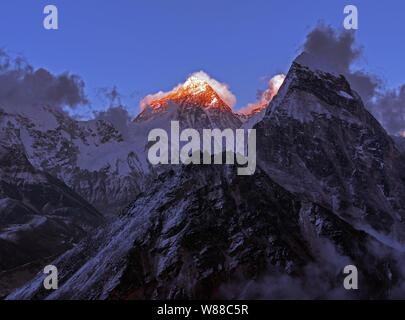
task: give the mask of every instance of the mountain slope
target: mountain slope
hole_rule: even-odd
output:
[[[13,270],[21,273],[25,270],[23,277],[27,280],[43,268],[31,269],[29,264],[34,264],[40,261],[47,261],[73,247],[77,243],[92,229],[100,225],[104,220],[101,214],[84,200],[60,181],[47,174],[35,169],[29,162],[21,149],[8,147],[0,145],[0,296],[11,291],[18,282],[21,286],[21,279],[13,279]]]
[[[316,202],[325,205],[354,226],[368,232],[392,245],[401,245],[405,240],[405,170],[403,158],[386,132],[365,108],[358,94],[352,90],[346,79],[321,60],[304,53],[293,64],[278,94],[267,109],[263,120],[255,125],[258,139],[258,162],[273,179],[292,192],[303,195]]]
[[[404,225],[404,159],[392,140],[364,107],[360,97],[351,89],[350,84],[325,61],[304,54],[295,60],[279,92],[264,112],[250,123],[256,129],[258,166],[253,176],[237,176],[235,166],[213,165],[165,166],[146,189],[136,197],[113,223],[103,227],[54,261],[60,272],[60,288],[52,293],[42,288],[42,273],[12,294],[7,299],[167,299],[254,298],[353,298],[404,298]],[[148,119],[137,119],[142,132],[157,125],[168,126],[167,120],[178,117],[180,109],[188,108],[169,99],[162,110],[147,115]],[[361,290],[348,291],[343,288],[343,267],[354,264],[358,269]],[[199,126],[198,118],[189,117],[184,124]],[[190,115],[195,115],[200,108],[190,107]]]
[[[46,171],[64,182],[93,205],[103,210],[104,214],[114,214],[119,207],[129,202],[142,188],[142,184],[145,183],[148,166],[142,156],[138,156],[144,150],[136,150],[138,143],[131,137],[126,137],[109,122],[102,120],[78,121],[73,119],[63,112],[47,107],[36,106],[36,111],[31,113],[23,112],[15,113],[11,110],[5,108],[0,110],[1,141],[12,147],[22,145],[29,160],[35,168]]]
[[[236,175],[236,168],[220,166],[189,166],[182,169],[163,173],[148,194],[141,195],[123,212],[123,216],[107,229],[68,252],[54,262],[60,270],[61,286],[57,291],[50,293],[43,289],[40,276],[7,298],[12,299],[106,299],[181,299],[234,298],[275,298],[280,297],[297,298],[323,298],[350,297],[351,293],[342,288],[342,267],[353,262],[361,271],[362,291],[351,297],[384,297],[395,283],[389,279],[388,273],[398,274],[397,266],[384,264],[382,259],[364,248],[380,245],[375,240],[358,231],[326,209],[306,200],[301,200],[272,181],[259,168],[253,177],[241,177]],[[277,292],[258,292],[257,288],[268,275],[287,277],[297,287],[297,291],[284,287],[274,279],[268,284],[280,287]],[[321,279],[317,284],[311,276]]]

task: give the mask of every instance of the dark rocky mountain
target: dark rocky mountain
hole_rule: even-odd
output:
[[[54,261],[60,272],[60,288],[53,292],[43,290],[41,274],[9,296],[8,299],[122,299],[247,298],[404,298],[404,271],[403,267],[404,251],[404,160],[393,141],[364,107],[359,95],[351,89],[350,84],[327,63],[306,53],[295,60],[278,94],[263,114],[250,124],[256,129],[258,166],[253,176],[237,176],[235,167],[212,165],[166,166],[145,191],[137,196],[113,223],[103,227]],[[343,287],[343,268],[350,263],[358,267],[360,291],[346,291]]]
[[[160,175],[153,189],[146,194],[140,196],[124,210],[120,219],[105,231],[82,243],[54,262],[59,268],[62,284],[61,288],[51,294],[42,288],[41,276],[9,297],[21,299],[43,298],[56,299],[178,299],[229,298],[310,297],[327,298],[350,297],[342,286],[342,268],[348,264],[356,264],[361,271],[360,280],[364,286],[362,291],[352,297],[384,297],[396,283],[389,278],[390,273],[397,274],[400,267],[373,254],[371,248],[388,250],[364,232],[357,230],[325,208],[307,200],[301,200],[278,185],[259,169],[253,176],[245,177],[237,176],[235,167],[215,166],[188,166],[178,170],[171,170]],[[287,292],[281,283],[273,282],[266,277],[284,277],[300,290]],[[269,281],[268,293],[258,290],[263,281]],[[312,285],[305,290],[306,283]]]
[[[263,119],[254,127],[257,129],[258,161],[270,177],[290,191],[302,195],[332,210],[352,225],[367,232],[392,245],[402,246],[405,240],[405,161],[392,139],[381,126],[365,108],[358,94],[351,89],[350,85],[343,76],[336,73],[326,62],[304,53],[293,64],[277,96],[270,104]]]
[[[142,184],[146,181],[145,173],[148,173],[148,167],[142,157],[143,148],[136,149],[138,138],[133,136],[132,132],[125,136],[108,121],[100,120],[78,121],[61,111],[50,107],[32,106],[21,111],[8,107],[0,108],[1,141],[12,147],[23,146],[28,159],[35,168],[42,170],[61,180],[90,203],[106,215],[114,215],[120,206],[125,206],[136,194],[142,190]]]
[[[41,263],[48,262],[72,247],[80,241],[89,231],[103,223],[104,219],[100,213],[83,199],[63,183],[50,175],[34,168],[29,162],[21,148],[12,148],[8,146],[0,145],[0,296],[4,296],[17,286],[33,277],[44,266],[37,268]]]

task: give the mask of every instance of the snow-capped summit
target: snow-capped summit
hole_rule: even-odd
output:
[[[182,127],[191,127],[196,129],[203,128],[238,128],[241,124],[239,117],[211,86],[206,81],[191,75],[185,82],[163,97],[153,101],[148,104],[135,120],[137,122],[141,122],[159,119],[164,115],[169,117],[169,120],[179,120]]]
[[[185,83],[168,95],[158,100],[153,101],[149,106],[153,111],[167,108],[168,101],[172,101],[178,105],[199,107],[209,109],[217,109],[232,112],[231,108],[226,104],[212,87],[205,81],[192,76],[187,79]]]

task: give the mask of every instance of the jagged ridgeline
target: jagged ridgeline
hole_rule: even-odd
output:
[[[403,256],[405,229],[405,177],[404,158],[392,139],[365,108],[358,94],[351,89],[350,83],[328,63],[304,53],[294,61],[278,93],[267,108],[247,119],[235,113],[204,83],[191,82],[181,88],[170,98],[162,98],[144,110],[124,137],[109,123],[90,122],[83,123],[65,119],[49,129],[34,129],[16,138],[24,148],[29,160],[45,170],[48,162],[37,143],[30,149],[27,142],[48,137],[50,129],[58,141],[68,140],[73,156],[68,165],[60,162],[53,173],[95,206],[99,200],[122,210],[110,223],[88,233],[86,238],[52,262],[59,270],[59,289],[51,292],[43,288],[41,274],[9,295],[7,299],[103,299],[312,298],[399,298],[405,296],[401,285],[404,281]],[[184,165],[151,167],[146,161],[147,134],[153,127],[168,130],[171,120],[179,121],[182,128],[255,128],[257,138],[257,168],[253,176],[238,176],[233,165]],[[359,290],[348,291],[343,288],[343,267],[354,264],[359,270]],[[62,148],[56,155],[65,155]],[[121,199],[114,204],[114,195]],[[100,126],[111,129],[99,131]]]

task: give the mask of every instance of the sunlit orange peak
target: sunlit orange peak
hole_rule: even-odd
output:
[[[162,98],[153,101],[148,105],[153,109],[158,109],[165,108],[169,100],[179,105],[186,106],[196,106],[204,108],[211,108],[225,110],[229,110],[230,108],[220,97],[216,92],[206,81],[194,76],[190,76],[183,84],[179,86]]]

